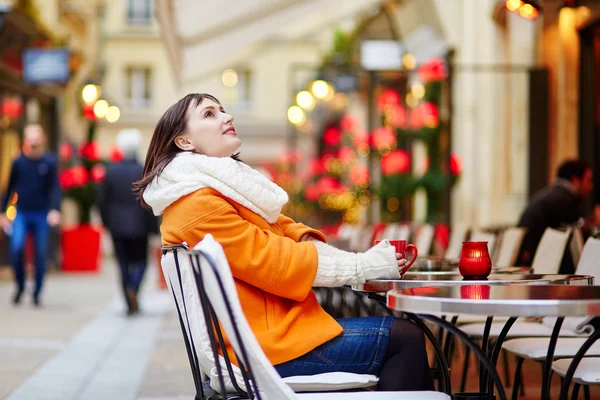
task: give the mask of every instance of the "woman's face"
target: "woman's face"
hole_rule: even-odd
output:
[[[241,145],[241,141],[238,137],[233,122],[234,119],[232,115],[226,113],[222,106],[210,99],[206,98],[200,103],[196,105],[192,102],[187,112],[187,120],[186,131],[175,139],[177,146],[183,150],[196,152],[211,157],[228,157],[235,153]]]

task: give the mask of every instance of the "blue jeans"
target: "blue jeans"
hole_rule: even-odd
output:
[[[345,329],[342,334],[312,350],[308,353],[293,360],[276,365],[275,368],[282,377],[302,375],[311,375],[329,372],[345,372],[361,374],[378,374],[381,369],[387,346],[393,317],[363,317],[359,318],[345,318],[336,320]]]
[[[18,210],[17,215],[12,225],[12,234],[10,242],[10,254],[18,290],[22,291],[25,287],[25,276],[24,253],[27,234],[32,234],[34,239],[35,257],[35,283],[34,296],[38,296],[41,291],[46,270],[46,260],[48,245],[49,226],[47,220],[48,211],[34,211]]]

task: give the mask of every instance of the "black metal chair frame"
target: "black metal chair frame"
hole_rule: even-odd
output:
[[[189,360],[193,379],[196,391],[195,400],[207,400],[212,398],[216,393],[210,386],[210,380],[202,381],[202,374],[194,341],[190,328],[190,323],[183,290],[181,269],[179,261],[179,251],[189,251],[188,247],[183,244],[179,245],[170,245],[162,246],[162,250],[163,256],[169,252],[173,253],[176,270],[177,271],[178,285],[174,285],[169,276],[168,278],[177,310],[180,324],[184,338],[185,345]],[[248,395],[241,389],[237,383],[225,348],[222,333],[218,323],[215,325],[209,323],[216,315],[212,309],[207,303],[205,291],[199,292],[201,305],[205,320],[213,354],[215,355],[215,366],[218,372],[221,394],[227,398],[232,399],[246,399]],[[214,336],[216,334],[220,340],[218,342],[223,353],[231,381],[237,393],[228,398],[220,363],[218,361],[217,342]],[[175,287],[180,287],[184,310],[181,310],[176,298]],[[246,387],[249,387],[243,368],[241,373],[245,377]],[[187,326],[184,324],[183,315],[185,315]],[[212,326],[212,330],[207,328]]]

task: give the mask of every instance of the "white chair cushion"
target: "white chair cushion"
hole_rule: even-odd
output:
[[[592,384],[600,384],[600,358],[583,358],[575,371],[574,378],[574,382],[587,385]],[[565,376],[572,360],[571,358],[554,361],[552,365],[552,369],[561,376]]]
[[[504,342],[502,348],[523,358],[527,358],[539,360],[545,359],[547,354],[550,338],[524,338],[514,339]],[[587,339],[585,338],[559,338],[556,345],[554,357],[556,358],[573,357]],[[600,356],[600,342],[597,342],[589,349],[587,355],[592,356]]]
[[[460,314],[459,313],[456,325],[460,325],[472,323],[481,322],[485,323],[487,317],[483,315]],[[504,322],[508,320],[508,317],[494,317],[493,322]],[[447,320],[449,321],[452,319],[453,315],[446,315]]]
[[[297,394],[297,397],[304,400],[312,399],[321,400],[319,399],[336,400],[372,400],[449,400],[450,396],[442,392],[426,391],[400,392],[373,392],[367,391],[365,392],[326,393]]]
[[[374,375],[365,375],[341,372],[332,372],[320,374],[303,376],[294,376],[283,378],[283,381],[291,387],[296,392],[337,391],[358,388],[366,388],[375,386],[378,382],[378,377]]]
[[[553,328],[540,323],[523,321],[517,321],[510,329],[507,337],[528,337],[532,336],[539,337],[547,337],[551,336]],[[461,330],[470,336],[477,337],[481,337],[483,334],[485,323],[475,323],[461,326]],[[563,326],[560,332],[560,336],[577,337],[585,337],[589,335],[585,333],[581,334],[568,329]],[[504,323],[492,323],[490,333],[490,337],[497,337],[504,326]]]

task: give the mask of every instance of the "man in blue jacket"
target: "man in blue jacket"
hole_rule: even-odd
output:
[[[99,184],[96,200],[104,224],[111,234],[115,253],[121,272],[121,284],[128,315],[136,314],[139,310],[138,305],[138,294],[147,264],[148,242],[150,234],[157,233],[157,220],[151,212],[142,208],[133,191],[132,184],[142,178],[143,167],[136,159],[137,151],[140,145],[141,137],[140,132],[134,129],[125,129],[119,132],[117,139],[118,146],[123,153],[123,161],[116,163],[112,163],[107,166],[105,179]]]
[[[46,261],[48,246],[49,227],[57,225],[60,221],[60,211],[61,194],[58,178],[58,167],[56,157],[46,150],[46,139],[42,126],[35,124],[25,126],[24,132],[23,153],[13,162],[7,191],[0,205],[0,226],[10,234],[10,255],[17,287],[13,300],[14,305],[20,303],[25,287],[24,249],[27,235],[32,234],[34,239],[35,255],[35,286],[33,294],[33,301],[36,306],[40,306],[40,296],[46,270]],[[17,213],[12,223],[5,214],[10,200],[15,199]]]

